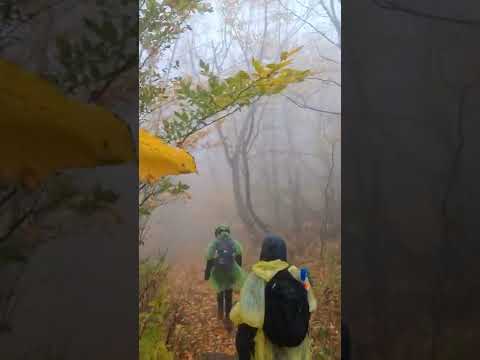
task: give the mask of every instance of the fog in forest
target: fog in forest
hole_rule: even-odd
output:
[[[203,60],[217,74],[223,77],[240,70],[250,71],[252,56],[266,63],[279,61],[281,52],[302,46],[291,66],[297,69],[309,69],[313,72],[304,82],[292,85],[279,94],[263,98],[253,105],[227,117],[220,126],[209,126],[206,135],[189,148],[197,163],[198,174],[181,176],[176,179],[189,185],[188,198],[174,200],[156,209],[149,223],[149,233],[140,251],[140,257],[152,256],[167,250],[170,256],[193,254],[198,257],[212,237],[215,226],[224,222],[231,226],[233,236],[244,244],[247,253],[256,254],[259,242],[266,231],[284,235],[291,246],[311,246],[340,236],[340,123],[340,6],[337,2],[320,16],[316,7],[300,1],[217,1],[211,4],[215,12],[194,16],[189,22],[191,30],[182,34],[172,46],[163,66],[168,79],[180,75],[201,82],[199,61]],[[164,108],[152,116],[152,122],[158,122],[172,114],[173,109]]]

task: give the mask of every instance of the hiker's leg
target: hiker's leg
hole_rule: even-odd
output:
[[[224,311],[224,293],[223,291],[217,293],[217,316],[219,319],[223,319]]]
[[[249,326],[245,324],[240,324],[236,335],[236,339],[235,343],[238,356],[238,360],[250,360],[255,350],[255,344],[254,339],[256,335],[257,329]]]
[[[224,291],[225,297],[225,313],[224,324],[227,331],[230,332],[233,330],[233,325],[229,317],[232,306],[232,289],[228,289]]]
[[[227,319],[229,319],[229,315],[232,307],[232,289],[229,289],[225,290],[225,315]]]

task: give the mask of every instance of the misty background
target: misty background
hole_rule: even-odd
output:
[[[188,198],[173,201],[156,209],[149,223],[149,233],[140,251],[141,259],[167,250],[170,257],[180,257],[184,255],[204,256],[201,252],[212,238],[215,226],[222,223],[230,224],[234,238],[242,242],[248,253],[256,254],[264,232],[280,233],[301,252],[340,236],[340,195],[341,191],[340,112],[341,75],[340,56],[340,0],[299,1],[295,0],[240,1],[218,0],[211,2],[214,12],[194,16],[189,22],[190,30],[182,34],[175,42],[160,65],[166,78],[173,79],[177,76],[191,77],[193,81],[202,82],[199,64],[200,60],[209,64],[212,71],[223,77],[241,70],[251,71],[251,59],[255,57],[265,63],[278,61],[281,53],[302,46],[291,66],[300,70],[311,69],[312,75],[302,83],[291,86],[281,94],[262,99],[250,107],[230,116],[219,126],[207,128],[204,135],[189,148],[197,163],[198,174],[180,176],[179,180],[189,185]],[[151,116],[151,121],[161,126],[161,121],[172,115],[175,109],[165,106]]]

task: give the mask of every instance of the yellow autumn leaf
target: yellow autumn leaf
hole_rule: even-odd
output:
[[[285,60],[295,54],[299,52],[303,47],[304,46],[300,46],[300,47],[295,48],[290,51],[283,51],[281,54],[281,60]]]
[[[163,176],[185,174],[196,172],[196,166],[194,158],[190,154],[184,150],[170,145],[143,129],[140,129],[139,138],[139,176],[141,182],[150,183],[156,181]]]
[[[269,68],[265,68],[260,61],[254,58],[252,60],[252,64],[256,72],[257,77],[261,78],[267,76],[272,70]]]
[[[77,168],[89,168],[103,165],[124,163],[134,160],[134,144],[127,124],[105,109],[95,105],[85,104],[65,97],[57,88],[47,81],[7,61],[0,60],[0,73],[2,77],[0,84],[0,107],[2,111],[2,118],[0,145],[0,182],[6,184],[22,182],[33,186],[55,171]]]

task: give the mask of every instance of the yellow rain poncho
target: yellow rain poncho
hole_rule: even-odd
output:
[[[139,173],[140,181],[146,183],[151,183],[157,181],[160,177],[170,175],[176,175],[192,173],[196,172],[196,166],[194,158],[190,154],[184,150],[170,145],[143,129],[140,129],[139,138]]]
[[[281,348],[274,345],[265,337],[262,330],[265,310],[265,289],[266,283],[276,275],[280,271],[288,268],[293,277],[300,281],[300,273],[299,269],[281,260],[276,260],[272,261],[258,261],[252,268],[252,272],[247,278],[240,293],[240,300],[233,308],[230,314],[230,318],[235,325],[246,324],[257,329],[255,340],[255,353],[254,360],[311,360],[311,341],[308,335],[300,346],[292,348]],[[312,288],[309,283],[307,294],[309,303],[310,312],[316,311],[317,304]]]

